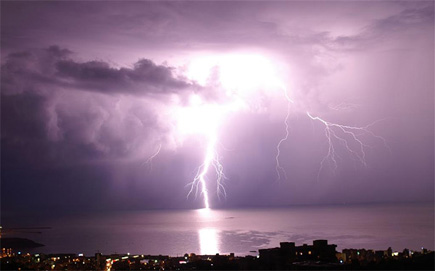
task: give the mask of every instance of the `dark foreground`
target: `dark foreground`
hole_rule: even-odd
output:
[[[120,254],[104,255],[97,253],[92,257],[79,254],[30,254],[3,247],[0,261],[2,270],[434,270],[434,252],[423,249],[417,252],[405,249],[401,252],[394,252],[390,249],[377,251],[364,249],[345,249],[341,252],[336,251],[336,245],[328,244],[326,240],[315,240],[312,245],[295,246],[294,242],[282,242],[278,248],[260,249],[258,256],[237,257],[232,253],[228,255],[206,255],[186,254],[181,257]]]

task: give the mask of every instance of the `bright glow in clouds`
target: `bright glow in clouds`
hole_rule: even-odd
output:
[[[284,122],[284,135],[278,142],[276,148],[276,167],[277,179],[287,178],[287,174],[280,163],[281,147],[289,138],[289,126],[288,122],[293,102],[284,81],[280,80],[270,60],[259,55],[216,55],[218,56],[202,57],[192,62],[188,70],[188,77],[206,88],[217,88],[212,91],[218,91],[219,99],[208,102],[199,95],[192,95],[189,100],[189,106],[180,107],[175,112],[179,132],[184,135],[190,135],[195,134],[205,136],[206,144],[203,162],[198,168],[196,175],[190,185],[191,186],[188,197],[192,194],[196,196],[201,195],[204,201],[205,210],[210,207],[209,196],[207,187],[210,181],[210,175],[214,174],[218,196],[226,196],[224,185],[225,176],[222,164],[216,147],[218,142],[219,130],[227,114],[252,108],[251,101],[261,94],[269,96],[277,95],[287,103],[287,112]],[[385,143],[384,139],[372,133],[368,128],[373,124],[363,127],[358,127],[333,123],[327,121],[307,111],[303,111],[308,118],[324,125],[328,149],[327,153],[321,162],[318,177],[323,168],[326,161],[330,161],[334,171],[337,166],[336,154],[334,144],[340,144],[354,157],[362,164],[366,165],[364,149],[368,147],[359,137],[363,135],[368,135],[381,140]],[[205,231],[199,235],[212,235],[211,231]]]
[[[242,106],[235,103],[227,105],[211,104],[205,104],[199,96],[193,95],[190,100],[190,107],[181,108],[178,114],[178,127],[182,134],[200,134],[205,136],[207,141],[208,141],[205,154],[204,161],[198,169],[197,173],[192,183],[188,196],[194,191],[197,197],[199,189],[204,201],[204,207],[208,209],[209,207],[209,197],[206,183],[207,181],[207,177],[210,167],[214,167],[216,174],[216,179],[218,191],[225,195],[225,191],[222,182],[225,177],[223,173],[223,167],[219,160],[219,156],[216,150],[216,146],[219,127],[225,114]]]
[[[209,209],[209,197],[206,183],[207,181],[207,177],[210,168],[214,168],[216,175],[216,179],[218,195],[227,196],[222,182],[225,178],[222,165],[218,154],[216,148],[219,127],[223,119],[227,113],[243,109],[246,106],[239,100],[232,101],[226,104],[208,104],[203,102],[199,96],[193,95],[190,100],[190,106],[182,108],[177,112],[178,120],[178,128],[182,134],[200,134],[205,136],[207,141],[208,141],[205,154],[204,161],[198,169],[196,176],[191,184],[191,188],[188,194],[188,198],[194,190],[197,197],[199,190],[204,199],[204,207]]]
[[[204,162],[199,167],[196,175],[190,184],[191,188],[188,194],[188,198],[194,191],[196,197],[199,191],[204,200],[204,206],[207,210],[210,206],[207,185],[207,179],[210,173],[210,169],[214,169],[218,196],[227,196],[222,182],[226,179],[216,146],[218,139],[218,130],[226,114],[230,112],[238,111],[249,108],[248,99],[255,95],[254,91],[260,91],[263,89],[272,90],[282,85],[275,74],[270,61],[263,57],[258,55],[227,55],[223,56],[205,57],[197,60],[192,63],[188,72],[188,76],[193,80],[206,87],[210,78],[217,77],[220,87],[218,88],[224,92],[223,98],[224,102],[216,103],[207,103],[202,100],[200,96],[194,95],[190,97],[190,106],[182,108],[177,112],[178,118],[178,127],[183,134],[201,134],[206,136],[208,143],[205,151]]]
[[[282,83],[277,76],[275,67],[269,59],[257,54],[230,54],[226,55],[218,55],[202,57],[193,61],[188,69],[187,76],[201,85],[205,86],[209,84],[213,77],[217,73],[219,82],[228,97],[237,97],[246,101],[254,92],[263,89],[267,89],[281,87]]]
[[[174,112],[177,117],[177,125],[180,133],[184,135],[200,134],[210,136],[216,134],[218,127],[223,120],[226,114],[244,109],[247,106],[239,99],[231,101],[225,104],[209,103],[204,102],[200,96],[196,95],[190,95],[189,107],[183,107],[179,108]]]

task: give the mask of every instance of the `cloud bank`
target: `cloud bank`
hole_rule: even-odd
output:
[[[186,72],[193,61],[208,55],[257,53],[275,61],[282,71],[279,75],[295,102],[290,120],[290,138],[283,147],[282,163],[291,178],[279,185],[274,184],[276,144],[284,133],[285,101],[263,90],[264,96],[252,97],[254,109],[229,115],[222,127],[220,138],[222,159],[227,175],[228,200],[220,202],[214,199],[216,206],[238,206],[357,202],[433,200],[433,72],[433,21],[433,2],[314,2],[236,2],[131,2],[127,4],[115,2],[34,2],[30,3],[2,2],[2,39],[1,98],[2,212],[31,212],[31,208],[71,211],[114,208],[122,209],[198,207],[201,200],[186,200],[186,185],[203,159],[204,141],[200,136],[186,137],[178,133],[175,108],[188,107],[190,95],[195,94],[211,103],[224,103],[218,69],[203,86],[187,78]],[[341,151],[340,166],[336,173],[326,170],[318,183],[316,178],[320,162],[327,151],[323,127],[302,114],[307,110],[330,121],[352,125],[366,125],[380,119],[385,119],[373,127],[373,132],[385,137],[392,151],[391,155],[376,139],[364,138],[371,147],[367,153],[368,167],[363,167]],[[162,150],[151,164],[142,165],[160,146]]]

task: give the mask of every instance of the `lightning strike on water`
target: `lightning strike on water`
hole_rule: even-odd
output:
[[[194,192],[196,197],[200,189],[200,194],[203,196],[205,210],[210,208],[209,197],[207,186],[207,176],[211,167],[215,169],[217,188],[218,196],[222,195],[226,198],[226,192],[223,183],[224,179],[226,179],[223,166],[220,161],[219,155],[216,150],[217,138],[216,136],[211,136],[207,147],[203,164],[199,167],[195,177],[193,181],[189,184],[191,187],[189,192],[187,196],[188,197]]]
[[[278,142],[276,146],[275,167],[278,182],[281,178],[287,179],[287,174],[280,160],[282,155],[282,147],[289,138],[289,122],[292,106],[294,102],[288,94],[286,85],[273,74],[273,69],[268,66],[267,62],[261,61],[258,64],[257,58],[251,61],[240,61],[239,57],[230,57],[220,64],[224,69],[220,72],[225,71],[221,79],[223,86],[227,88],[240,88],[242,95],[231,96],[232,98],[236,97],[237,99],[233,105],[238,109],[242,108],[247,105],[243,100],[248,90],[255,87],[257,83],[260,87],[265,85],[282,91],[287,103],[287,110],[284,122],[285,131],[284,135]],[[206,149],[203,163],[199,167],[192,182],[188,184],[190,188],[187,198],[193,193],[196,198],[199,194],[203,197],[205,209],[210,209],[209,194],[207,186],[207,182],[213,168],[216,179],[218,197],[222,196],[227,197],[223,183],[226,178],[224,172],[222,163],[216,149],[218,124],[224,112],[234,111],[234,107],[229,106],[230,110],[227,108],[220,108],[214,112],[212,108],[202,107],[197,107],[203,105],[198,97],[192,100],[199,112],[191,111],[195,114],[189,115],[188,121],[186,127],[194,131],[198,131],[205,132],[197,127],[206,127],[205,125],[197,125],[207,119],[205,123],[207,126],[206,133],[209,141]],[[318,180],[327,160],[331,163],[333,172],[337,169],[339,156],[336,150],[337,143],[342,145],[349,153],[353,158],[366,167],[366,149],[372,147],[364,143],[361,137],[368,135],[382,141],[385,147],[389,149],[384,138],[376,135],[368,129],[379,121],[363,127],[344,125],[327,121],[318,116],[313,116],[310,112],[303,110],[308,118],[323,125],[325,134],[328,144],[328,151],[321,161],[317,177]],[[346,103],[342,103],[335,106],[331,106],[330,109],[340,111],[344,110],[348,111],[353,109],[357,106]],[[193,74],[199,73],[202,80],[205,74],[198,71],[205,69],[200,64],[198,70],[192,69]],[[208,118],[206,113],[211,114],[214,118]],[[252,74],[257,74],[256,79],[252,79]],[[262,67],[264,68],[256,71],[255,67]],[[241,67],[240,63],[250,63]],[[239,71],[246,71],[240,75]],[[234,67],[239,67],[239,69],[234,69]]]

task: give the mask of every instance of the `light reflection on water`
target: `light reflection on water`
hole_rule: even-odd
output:
[[[199,218],[204,225],[205,223],[205,227],[198,230],[198,236],[200,248],[200,255],[211,255],[219,253],[219,233],[217,229],[213,227],[213,210],[208,208],[207,208],[197,210]]]
[[[217,253],[219,253],[218,238],[218,232],[216,229],[212,228],[203,228],[198,230],[198,235],[199,233],[200,253],[202,255],[213,255]]]
[[[279,242],[292,241],[299,245],[306,243],[310,244],[314,239],[326,239],[331,243],[338,245],[337,249],[356,247],[380,250],[390,246],[395,250],[411,249],[418,250],[423,246],[433,250],[434,230],[434,204],[378,204],[374,205],[276,208],[260,209],[222,209],[137,211],[102,214],[78,215],[67,217],[57,217],[47,220],[33,220],[24,225],[22,220],[15,222],[17,228],[41,226],[47,226],[51,228],[40,232],[12,232],[6,237],[16,237],[27,238],[45,245],[29,252],[36,253],[83,253],[91,255],[97,252],[108,253],[122,253],[183,255],[185,253],[209,254],[234,252],[238,255],[247,255],[252,251],[279,246]],[[2,216],[2,224],[11,226],[11,223],[5,223]]]

